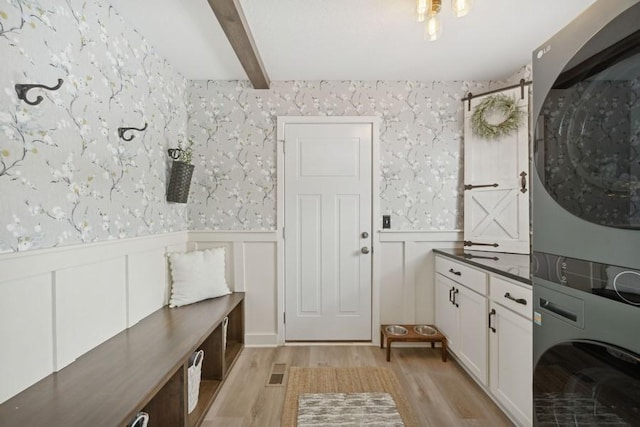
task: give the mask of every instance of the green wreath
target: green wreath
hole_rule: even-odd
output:
[[[514,99],[502,94],[489,97],[483,101],[476,107],[471,119],[473,133],[485,139],[496,139],[509,134],[518,129],[522,122],[525,114]],[[506,118],[500,123],[494,125],[487,122],[485,115],[492,111],[496,111],[501,113]]]

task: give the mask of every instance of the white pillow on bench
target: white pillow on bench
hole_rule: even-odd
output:
[[[172,279],[172,288],[169,307],[177,307],[197,302],[205,299],[223,296],[231,293],[225,278],[225,248],[215,248],[202,251],[197,251],[185,253],[173,253],[169,255]]]

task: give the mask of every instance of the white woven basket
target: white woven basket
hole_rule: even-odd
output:
[[[193,412],[198,402],[202,364],[204,356],[204,350],[199,350],[190,357],[188,371],[188,413]]]
[[[227,342],[227,334],[229,318],[225,317],[222,322],[222,347],[223,351],[226,350]]]
[[[129,427],[147,427],[149,420],[149,416],[147,413],[143,412],[139,412],[129,425]]]

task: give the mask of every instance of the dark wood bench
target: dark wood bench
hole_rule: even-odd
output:
[[[186,427],[199,426],[228,373],[244,346],[244,293],[234,293],[226,296],[172,309],[164,307],[80,357],[74,363],[47,377],[0,405],[0,426],[43,426],[109,427],[125,426],[140,410],[150,414],[149,427]],[[202,365],[202,378],[198,405],[191,414],[187,414],[187,370],[190,354],[202,348],[205,354]],[[226,348],[223,348],[223,318],[229,316]],[[28,369],[28,366],[16,366],[15,369]]]

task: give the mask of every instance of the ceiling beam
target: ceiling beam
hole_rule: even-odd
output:
[[[210,6],[217,18],[222,28],[234,51],[252,84],[255,89],[269,89],[270,83],[269,79],[256,47],[248,25],[238,0],[207,0]]]

